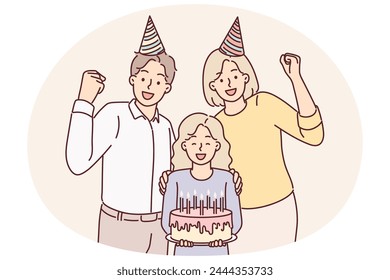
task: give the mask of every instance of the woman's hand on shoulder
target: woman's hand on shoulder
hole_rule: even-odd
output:
[[[230,169],[230,172],[233,176],[233,182],[235,186],[235,190],[237,195],[239,195],[241,194],[243,185],[241,176],[240,175],[235,169]]]

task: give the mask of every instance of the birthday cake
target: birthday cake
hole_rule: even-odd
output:
[[[199,243],[209,242],[222,239],[224,241],[231,239],[232,235],[232,213],[230,210],[217,208],[217,209],[210,208],[206,209],[197,208],[190,211],[182,211],[179,209],[172,210],[170,214],[170,226],[172,239],[178,241],[182,239]]]

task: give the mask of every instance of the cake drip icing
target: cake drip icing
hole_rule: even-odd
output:
[[[191,227],[195,227],[199,229],[200,233],[204,233],[205,231],[212,235],[215,229],[220,229],[224,231],[226,227],[232,228],[231,211],[226,209],[222,212],[218,211],[217,214],[213,214],[213,209],[204,209],[204,215],[199,215],[199,210],[197,211],[192,211],[191,214],[185,214],[185,212],[181,212],[177,209],[172,211],[170,219],[170,226],[175,228],[178,230],[185,230],[188,232],[190,231]]]

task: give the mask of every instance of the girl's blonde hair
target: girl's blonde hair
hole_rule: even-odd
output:
[[[207,58],[204,66],[203,73],[202,81],[203,87],[203,91],[205,98],[207,102],[210,106],[224,106],[224,100],[214,91],[209,87],[209,83],[217,79],[219,74],[216,74],[220,72],[224,61],[230,61],[235,63],[240,71],[249,75],[249,80],[246,86],[244,94],[244,99],[247,99],[253,95],[253,94],[258,92],[259,86],[256,74],[249,60],[245,55],[241,56],[235,57],[228,56],[220,52],[219,49],[215,49]]]
[[[230,155],[230,144],[225,138],[222,124],[215,118],[202,113],[195,113],[186,117],[181,123],[179,127],[179,134],[177,139],[173,146],[173,152],[172,163],[175,170],[191,168],[192,164],[186,153],[182,148],[182,143],[190,138],[195,133],[199,126],[203,126],[208,129],[212,138],[220,143],[220,149],[216,152],[214,157],[211,162],[211,167],[220,169],[229,170],[232,159]]]

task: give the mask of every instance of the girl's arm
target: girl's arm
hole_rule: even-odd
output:
[[[173,173],[168,177],[170,177],[167,185],[165,194],[163,198],[162,217],[161,224],[164,231],[168,234],[170,233],[170,224],[169,226],[170,218],[170,213],[172,210],[177,208],[177,201],[178,183],[174,179],[172,175]]]

